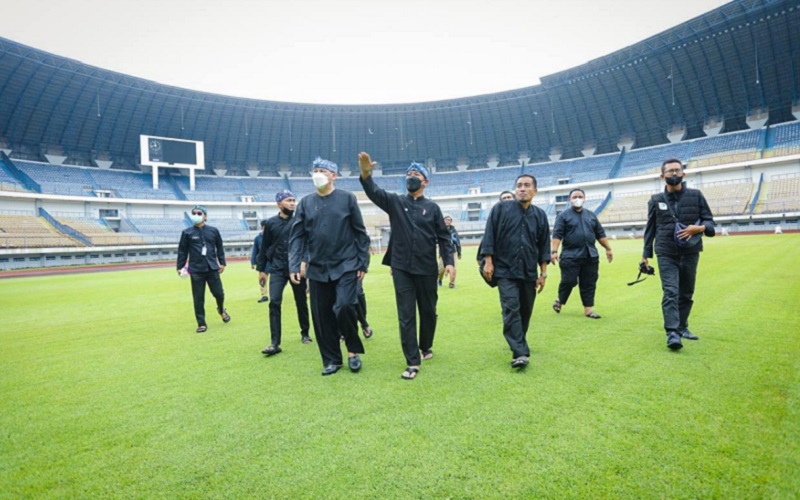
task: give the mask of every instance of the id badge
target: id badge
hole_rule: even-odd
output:
[[[206,256],[207,254],[207,248],[205,245],[202,247],[201,254],[202,256]]]

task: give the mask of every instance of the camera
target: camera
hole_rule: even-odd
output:
[[[636,280],[628,283],[628,287],[643,281],[646,280],[647,275],[651,276],[655,276],[655,269],[651,266],[644,262],[640,262],[638,267],[639,271],[638,275]],[[642,274],[646,275],[645,278],[642,278]]]

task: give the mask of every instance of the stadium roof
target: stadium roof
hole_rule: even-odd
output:
[[[728,4],[643,41],[575,68],[541,78],[541,85],[480,96],[425,103],[381,105],[317,105],[248,99],[187,90],[105,70],[0,38],[0,138],[12,149],[40,152],[44,146],[61,146],[67,156],[91,158],[108,153],[111,159],[135,161],[138,156],[139,133],[205,141],[208,165],[224,162],[228,167],[306,165],[318,155],[345,165],[353,164],[357,151],[368,150],[385,165],[430,159],[449,164],[463,157],[479,163],[494,155],[512,162],[522,150],[535,159],[544,159],[556,147],[567,157],[579,156],[585,145],[596,145],[598,153],[614,151],[621,135],[635,136],[637,148],[666,142],[666,133],[674,126],[687,126],[690,138],[700,136],[707,119],[724,118],[727,131],[746,128],[745,117],[755,110],[768,109],[771,124],[790,120],[792,107],[798,103],[800,60],[800,0],[739,0]]]

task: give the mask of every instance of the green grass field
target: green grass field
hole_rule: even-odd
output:
[[[223,326],[208,295],[209,331],[196,335],[189,282],[176,278],[173,268],[0,280],[0,397],[0,497],[131,497],[482,498],[493,497],[796,498],[800,488],[800,343],[799,339],[800,267],[796,264],[800,235],[731,237],[708,240],[701,260],[691,328],[702,338],[676,353],[666,350],[660,310],[660,286],[657,276],[632,287],[642,241],[614,241],[615,263],[602,263],[596,308],[603,320],[584,319],[577,291],[559,316],[551,310],[560,274],[555,268],[536,305],[529,338],[533,360],[526,372],[513,372],[503,336],[497,292],[481,282],[473,263],[474,247],[465,249],[456,290],[441,289],[435,354],[412,383],[399,378],[403,368],[390,275],[376,257],[365,282],[370,321],[377,334],[367,342],[363,371],[324,377],[316,344],[302,346],[288,289],[284,306],[284,353],[268,359],[259,353],[268,342],[267,304],[258,304],[257,277],[246,262],[232,264],[223,276],[232,323]]]

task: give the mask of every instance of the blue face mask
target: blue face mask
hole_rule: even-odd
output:
[[[204,216],[202,215],[198,215],[192,214],[188,217],[190,217],[190,219],[194,225],[198,225],[204,221]]]

